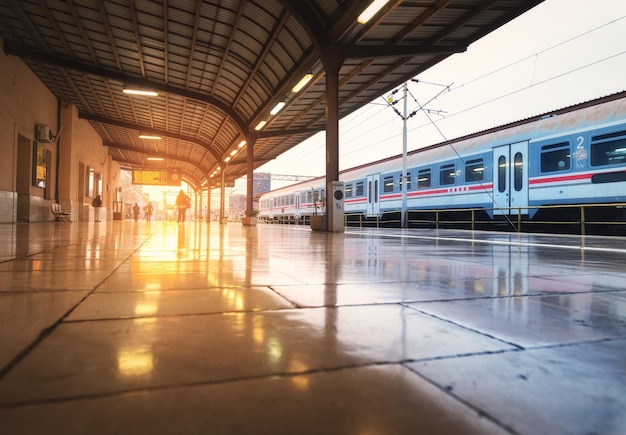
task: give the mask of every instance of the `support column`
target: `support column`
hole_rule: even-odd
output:
[[[246,143],[247,157],[247,181],[246,204],[246,212],[249,216],[253,209],[254,183],[253,175],[254,167],[254,144],[255,140],[248,138]]]
[[[220,199],[220,224],[224,224],[227,223],[227,217],[225,213],[225,174],[226,166],[225,164],[223,170],[222,168],[221,176]]]
[[[326,226],[327,230],[333,229],[333,214],[328,212],[328,207],[331,198],[333,181],[339,181],[339,127],[338,123],[339,109],[339,71],[344,60],[343,48],[338,45],[333,45],[325,48],[322,57],[325,70],[326,84],[326,190]]]
[[[211,222],[211,202],[212,190],[211,183],[210,180],[207,189],[207,211],[206,222],[209,223]]]

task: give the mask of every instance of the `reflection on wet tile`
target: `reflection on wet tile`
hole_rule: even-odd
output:
[[[29,291],[66,290],[70,291],[81,290],[91,290],[103,281],[110,273],[109,271],[36,271],[30,272],[11,272],[9,282],[3,282],[0,288],[0,292],[19,291]],[[0,273],[0,279],[4,274]]]
[[[626,373],[624,367],[624,356],[626,352],[626,340],[618,340],[491,355],[472,356],[454,359],[412,363],[408,366],[458,397],[497,419],[517,433],[528,434],[574,434],[626,434],[626,394]]]
[[[310,307],[409,302],[438,301],[448,300],[516,296],[567,293],[588,292],[593,289],[585,284],[565,283],[552,280],[532,277],[503,275],[493,278],[461,278],[453,276],[422,281],[380,282],[367,282],[348,284],[306,285],[277,285],[271,286],[275,291],[299,306]]]
[[[269,310],[287,308],[294,306],[281,297],[267,289],[258,288],[228,287],[226,288],[213,288],[201,290],[165,291],[156,290],[141,292],[119,293],[96,293],[91,295],[75,310],[68,316],[67,320],[109,319],[157,316],[162,316],[217,313],[224,312]]]
[[[606,293],[593,293],[541,296],[516,297],[438,302],[414,303],[409,305],[419,310],[501,339],[525,347],[581,342],[587,340],[598,340],[610,338],[626,337],[626,303],[616,295],[622,292],[610,292]]]
[[[69,323],[62,325],[0,382],[0,399],[1,403],[121,391],[138,388],[206,382],[302,371],[329,369],[369,363],[377,363],[512,349],[508,345],[397,305],[380,306],[287,310],[195,316],[151,318]]]
[[[11,410],[0,410],[0,419],[6,429],[13,433],[38,433],[60,425],[72,433],[129,433],[131,428],[136,433],[178,433],[190,430],[195,433],[322,434],[379,434],[384,435],[420,433],[431,434],[503,434],[508,433],[493,423],[401,366],[400,365],[347,369],[337,371],[291,375],[202,386],[160,390],[73,402],[37,405]],[[68,429],[67,421],[73,422]]]
[[[626,372],[616,361],[624,354],[626,300],[624,239],[566,237],[441,230],[360,230],[349,227],[344,234],[314,233],[304,226],[217,224],[121,221],[102,223],[0,225],[0,258],[10,259],[0,264],[0,425],[13,433],[46,431],[52,426],[79,433],[129,433],[180,432],[182,421],[199,432],[268,433],[489,433],[500,428],[508,433],[575,432],[578,425],[588,433],[615,433],[623,422],[613,411],[624,406],[621,393]],[[579,425],[578,417],[589,413],[591,423]]]

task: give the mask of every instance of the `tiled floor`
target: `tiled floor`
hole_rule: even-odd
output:
[[[626,243],[625,239],[531,236],[427,230],[347,230],[344,234],[313,233],[306,227],[267,225],[262,226],[119,222],[0,225],[0,434],[168,433],[239,434],[614,434],[626,434]]]

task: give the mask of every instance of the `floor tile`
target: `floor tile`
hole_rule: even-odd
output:
[[[63,427],[63,433],[72,434],[201,433],[226,434],[366,434],[395,435],[420,433],[439,434],[503,434],[507,432],[486,418],[404,368],[394,365],[294,375],[288,375],[220,384],[141,392],[72,402],[53,403],[5,409],[0,409],[0,419],[6,429],[13,433],[39,433],[55,427]]]
[[[186,223],[113,221],[100,223],[0,225],[0,293],[0,432],[17,433],[178,433],[406,433],[564,433],[605,434],[622,433],[624,341],[626,337],[626,246],[623,239],[456,231],[346,228],[345,233],[314,233],[306,226]]]
[[[410,306],[443,319],[447,319],[457,324],[523,347],[528,347],[593,341],[611,338],[626,338],[626,305],[620,292],[571,294],[548,296],[531,296],[418,303],[409,304]]]
[[[408,366],[465,402],[470,403],[520,434],[587,434],[620,435],[626,433],[626,394],[626,367],[623,362],[626,351],[626,339],[583,344],[562,347],[466,357],[453,359],[413,363]]]
[[[0,293],[0,370],[10,362],[22,351],[34,342],[45,329],[51,327],[55,322],[60,321],[65,314],[82,299],[86,296],[87,292],[33,292],[29,293]]]
[[[293,308],[292,304],[272,291],[262,288],[225,287],[199,290],[178,290],[162,291],[156,290],[141,292],[109,292],[92,294],[84,301],[68,316],[66,320],[114,319],[144,317],[201,314],[269,310]]]
[[[508,345],[398,305],[267,311],[261,312],[66,323],[61,325],[25,359],[0,381],[0,402],[5,403],[116,392],[159,386],[172,386],[189,383],[223,381],[299,371],[320,370],[374,363],[383,363],[451,355],[499,351],[513,348]]]

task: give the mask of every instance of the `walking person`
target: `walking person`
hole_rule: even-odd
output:
[[[135,222],[137,222],[139,217],[140,212],[140,208],[136,202],[135,205],[133,207],[133,214]]]
[[[94,218],[95,222],[100,222],[100,209],[102,206],[102,199],[100,194],[98,194],[93,200],[92,205],[94,208]]]
[[[177,208],[178,216],[177,222],[185,222],[185,217],[187,209],[191,206],[190,199],[184,192],[182,188],[176,198],[176,204]]]
[[[151,221],[151,216],[153,212],[153,207],[152,203],[149,202],[145,207],[145,213],[146,221],[149,222]]]

